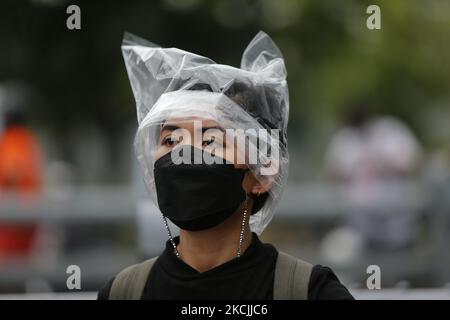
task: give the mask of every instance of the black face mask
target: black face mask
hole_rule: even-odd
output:
[[[194,164],[195,152],[203,156],[203,150],[189,146],[183,146],[181,152],[191,152],[192,164],[173,164],[170,152],[156,161],[154,167],[154,173],[158,204],[162,213],[181,229],[193,231],[206,229],[216,226],[232,215],[246,198],[246,194],[242,187],[242,181],[247,170],[235,168],[233,164],[227,163],[223,159],[223,164],[218,163],[210,164]]]

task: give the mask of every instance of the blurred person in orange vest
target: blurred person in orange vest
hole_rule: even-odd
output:
[[[14,194],[20,197],[21,201],[25,201],[30,197],[38,195],[42,187],[42,171],[41,148],[34,134],[26,125],[24,115],[19,111],[7,111],[4,118],[5,122],[4,131],[0,136],[0,194]],[[0,221],[0,261],[7,258],[18,257],[23,257],[28,255],[36,239],[36,231],[37,227],[35,223],[15,223]]]

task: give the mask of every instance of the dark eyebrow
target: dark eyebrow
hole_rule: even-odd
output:
[[[165,124],[161,127],[160,133],[166,130],[170,131],[174,131],[178,129],[180,129],[180,127],[175,125]],[[212,126],[210,127],[202,127],[202,134],[206,131],[210,129],[215,129],[219,130],[223,132],[225,132],[221,127],[217,126]]]
[[[225,132],[221,127],[217,126],[212,126],[210,127],[202,127],[202,134],[206,131],[210,129],[215,129],[219,130],[223,132]]]
[[[172,125],[164,124],[162,127],[160,132],[167,130],[169,131],[173,131],[179,129],[179,127],[175,125]]]

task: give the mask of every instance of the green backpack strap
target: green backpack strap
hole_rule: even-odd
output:
[[[154,257],[141,263],[130,266],[120,272],[114,279],[110,290],[109,297],[110,300],[140,300],[142,296],[143,291],[152,267],[154,263],[158,257]]]
[[[278,254],[275,270],[274,287],[274,291],[273,296],[274,300],[308,300],[308,288],[313,265],[309,263],[297,258],[280,251]]]

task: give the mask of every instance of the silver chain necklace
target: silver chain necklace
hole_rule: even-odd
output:
[[[237,253],[237,257],[238,259],[241,255],[241,250],[244,237],[245,226],[247,213],[248,209],[247,204],[247,200],[246,200],[244,209],[243,214],[243,219],[242,221],[240,235],[239,239],[239,243]]]
[[[243,218],[240,231],[239,242],[237,252],[237,257],[238,259],[241,255],[242,244],[244,239],[244,235],[246,219],[247,218],[248,208],[247,204],[248,202],[246,198],[245,205],[243,212]],[[170,242],[174,250],[175,255],[179,258],[181,258],[180,254],[174,241],[172,235],[170,228],[168,224],[167,219],[163,214],[162,216],[164,223],[169,239]]]
[[[180,258],[180,255],[178,251],[174,241],[168,224],[167,219],[164,215],[162,215],[166,230],[167,230],[168,236],[171,243],[174,249],[174,252],[177,257]]]

